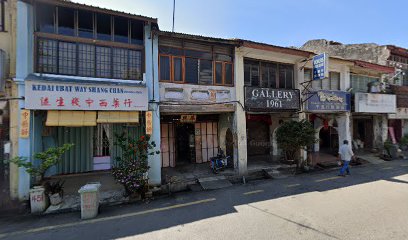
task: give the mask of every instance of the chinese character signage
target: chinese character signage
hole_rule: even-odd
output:
[[[321,90],[308,95],[309,98],[306,102],[306,110],[313,112],[342,112],[351,110],[351,95],[349,92],[339,91],[335,91]]]
[[[26,81],[25,94],[25,109],[32,109],[57,110],[93,110],[126,111],[146,111],[148,105],[147,88],[143,87],[90,84],[50,82]]]
[[[152,120],[153,122],[153,113],[152,111],[148,111],[145,113],[146,123],[146,135],[152,135],[153,125]]]
[[[245,108],[247,111],[268,112],[278,111],[285,110],[290,110],[294,111],[299,110],[300,106],[300,93],[298,89],[275,89],[269,88],[249,87],[245,87]]]
[[[20,115],[20,138],[27,138],[29,137],[30,127],[30,110],[28,110],[22,109]]]
[[[180,118],[180,122],[183,123],[195,123],[196,121],[196,115],[181,115]]]
[[[321,54],[320,54],[313,57],[313,80],[318,80],[326,78],[328,78],[329,73],[328,68],[328,55],[325,53]]]

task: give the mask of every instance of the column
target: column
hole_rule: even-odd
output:
[[[153,111],[153,133],[151,136],[151,141],[154,141],[156,145],[154,151],[160,151],[161,138],[160,133],[160,112],[159,101],[160,97],[159,95],[158,72],[158,36],[152,33],[151,29],[151,25],[145,25],[145,66],[146,71],[144,80],[148,89],[149,107],[149,111]],[[148,163],[150,168],[148,173],[149,175],[149,185],[161,185],[161,153],[159,154],[149,155],[148,159]]]
[[[20,157],[26,158],[27,161],[31,161],[31,155],[32,155],[30,138],[25,138],[20,138],[19,134],[20,126],[20,119],[21,109],[24,109],[25,105],[23,98],[25,90],[24,81],[28,74],[33,72],[33,47],[34,43],[33,34],[33,13],[32,6],[21,1],[17,1],[17,11],[16,50],[16,62],[18,63],[16,66],[16,78],[14,79],[16,90],[14,96],[18,98],[18,100],[14,100],[11,105],[12,117],[12,121],[17,123],[16,129],[12,129],[12,147],[13,157],[19,156]],[[10,185],[12,196],[12,198],[17,198],[20,200],[26,200],[29,198],[30,180],[30,176],[24,168],[17,168],[15,165],[11,164],[10,169]],[[30,128],[30,137],[31,137],[33,133],[32,128]]]
[[[352,144],[351,131],[351,122],[350,120],[351,116],[350,112],[346,112],[338,116],[336,120],[338,125],[338,129],[337,129],[339,140],[339,146],[341,146],[342,145],[344,140],[348,140],[350,145]]]
[[[234,146],[234,160],[235,166],[238,170],[239,175],[247,175],[247,143],[246,120],[246,114],[243,108],[244,104],[244,66],[243,55],[239,48],[235,48],[236,57],[235,58],[235,84],[236,98],[239,103],[240,104],[236,104],[233,127],[234,131],[234,143],[236,143]]]

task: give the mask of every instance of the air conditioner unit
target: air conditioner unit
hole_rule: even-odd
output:
[[[6,75],[6,55],[5,51],[4,51],[0,49],[0,93],[5,91]]]

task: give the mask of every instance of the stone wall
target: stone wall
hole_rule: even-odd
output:
[[[387,60],[390,55],[390,50],[388,50],[387,46],[381,46],[373,43],[357,44],[344,44],[337,42],[327,40],[323,39],[319,39],[315,40],[311,40],[305,43],[300,49],[317,53],[327,52],[330,56],[334,56],[349,59],[360,60],[383,65],[387,65]]]

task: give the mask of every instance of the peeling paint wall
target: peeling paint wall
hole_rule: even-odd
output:
[[[386,46],[381,46],[373,43],[357,44],[343,44],[323,39],[316,40],[311,40],[305,43],[300,49],[310,51],[317,53],[325,52],[332,56],[336,56],[348,59],[362,60],[365,61],[378,64],[385,65],[387,64],[387,60],[390,55],[390,50],[388,50]]]

